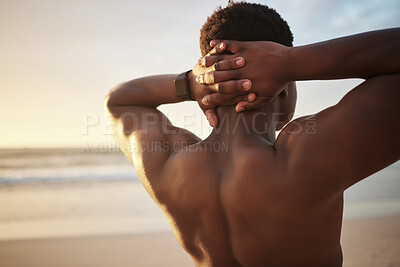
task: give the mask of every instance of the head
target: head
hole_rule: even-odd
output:
[[[280,15],[274,10],[265,5],[250,3],[229,1],[228,6],[224,8],[219,7],[214,12],[207,20],[200,32],[200,49],[203,56],[211,50],[210,41],[214,39],[219,39],[245,41],[272,41],[287,46],[293,47],[293,35],[286,21],[282,19]],[[281,115],[277,115],[277,130],[281,129],[292,117],[294,112],[296,101],[296,88],[295,83],[290,83],[286,89],[274,100],[275,109],[274,112]]]

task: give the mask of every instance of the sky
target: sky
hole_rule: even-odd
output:
[[[112,148],[116,147],[107,131],[107,119],[103,110],[103,98],[111,88],[121,82],[144,76],[168,73],[180,73],[192,68],[200,55],[198,45],[199,31],[206,19],[218,5],[225,6],[228,1],[192,1],[176,0],[172,1],[98,0],[94,1],[82,0],[61,1],[57,0],[0,0],[0,148],[21,147],[82,147]],[[267,1],[249,1],[265,4],[277,10],[290,25],[295,37],[294,45],[302,45],[366,31],[400,26],[400,0],[338,0],[334,1],[320,0],[271,0]],[[362,80],[347,80],[343,81],[315,81],[298,83],[298,103],[295,117],[315,113],[335,103]],[[189,129],[204,139],[211,130],[198,107],[192,102],[161,106],[161,110],[169,116],[174,124]]]

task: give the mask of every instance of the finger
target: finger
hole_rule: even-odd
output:
[[[209,71],[205,73],[199,74],[196,78],[196,82],[200,84],[213,84],[231,80],[238,80],[242,77],[240,77],[241,74],[240,69],[235,69],[233,70],[213,71]]]
[[[244,80],[234,80],[217,83],[212,86],[208,87],[212,90],[221,94],[242,93],[251,89],[252,85],[251,81],[247,79],[242,79]]]
[[[218,62],[233,56],[229,55],[208,55],[210,56],[206,56],[199,58],[198,62],[198,66],[199,65],[203,67],[209,67]]]
[[[208,106],[212,106],[212,107],[216,106],[229,99],[229,96],[225,95],[225,96],[218,93],[214,93],[207,95],[203,97],[201,101],[203,105]],[[231,98],[233,97],[231,96],[230,96]]]
[[[209,109],[205,110],[205,114],[207,119],[208,120],[211,127],[216,127],[218,124],[218,118],[216,114],[216,110],[213,108],[211,109]]]
[[[224,40],[215,39],[210,41],[210,45],[211,47],[215,47],[215,46],[223,41]]]
[[[233,59],[219,60],[213,64],[212,65],[211,70],[214,71],[228,70],[240,68],[244,66],[245,65],[245,61],[244,58],[240,57],[238,57]]]
[[[270,97],[256,97],[255,101],[254,102],[242,101],[237,104],[235,108],[235,109],[237,112],[241,112],[246,110],[248,111],[252,110],[256,110],[260,108],[264,105],[269,102],[274,98]]]
[[[229,51],[232,53],[236,53],[238,52],[245,47],[245,42],[238,41],[232,40],[227,40],[213,39],[215,40],[211,40],[210,45],[212,47],[216,47],[222,43],[226,44],[225,45],[225,50]]]
[[[255,100],[256,98],[256,97],[255,93],[250,93],[248,94],[241,95],[234,97],[232,97],[221,102],[220,103],[219,105],[222,106],[230,105],[234,105],[242,101],[246,101],[251,102]],[[211,105],[213,104],[212,102]]]
[[[232,94],[222,95],[218,93],[214,93],[206,96],[202,99],[202,103],[206,106],[215,107],[215,106],[226,105],[233,105],[238,103],[242,101],[253,101],[257,98],[256,97],[255,93],[253,93],[238,95]]]
[[[226,44],[224,43],[220,43],[207,53],[206,56],[213,55],[215,55],[220,54],[224,52],[226,48]]]
[[[241,95],[234,98],[223,103],[222,105],[230,105],[237,104],[241,102],[252,102],[256,100],[256,96],[255,93],[248,93],[250,94]]]

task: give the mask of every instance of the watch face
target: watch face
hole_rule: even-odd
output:
[[[190,98],[190,90],[188,81],[186,76],[186,72],[177,76],[175,80],[176,94],[176,95],[182,99],[187,100],[191,99]]]
[[[181,78],[180,79],[176,79],[175,81],[176,91],[178,96],[182,96],[187,95],[186,80]]]

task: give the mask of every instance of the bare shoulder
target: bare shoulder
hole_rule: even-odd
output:
[[[316,134],[316,123],[318,114],[313,114],[311,115],[303,116],[295,119],[291,121],[282,129],[277,138],[275,142],[274,146],[277,151],[282,150],[284,151],[294,145],[296,145],[295,137],[303,134],[312,135]]]
[[[398,97],[400,92],[399,87],[399,75],[385,75],[366,80],[348,93],[335,105],[313,115],[298,118],[287,125],[280,134],[275,145],[278,155],[286,159],[289,176],[294,177],[299,184],[307,184],[311,192],[313,188],[318,188],[319,196],[324,198],[337,197],[348,187],[398,160],[400,156],[400,145],[398,141],[399,121]]]

